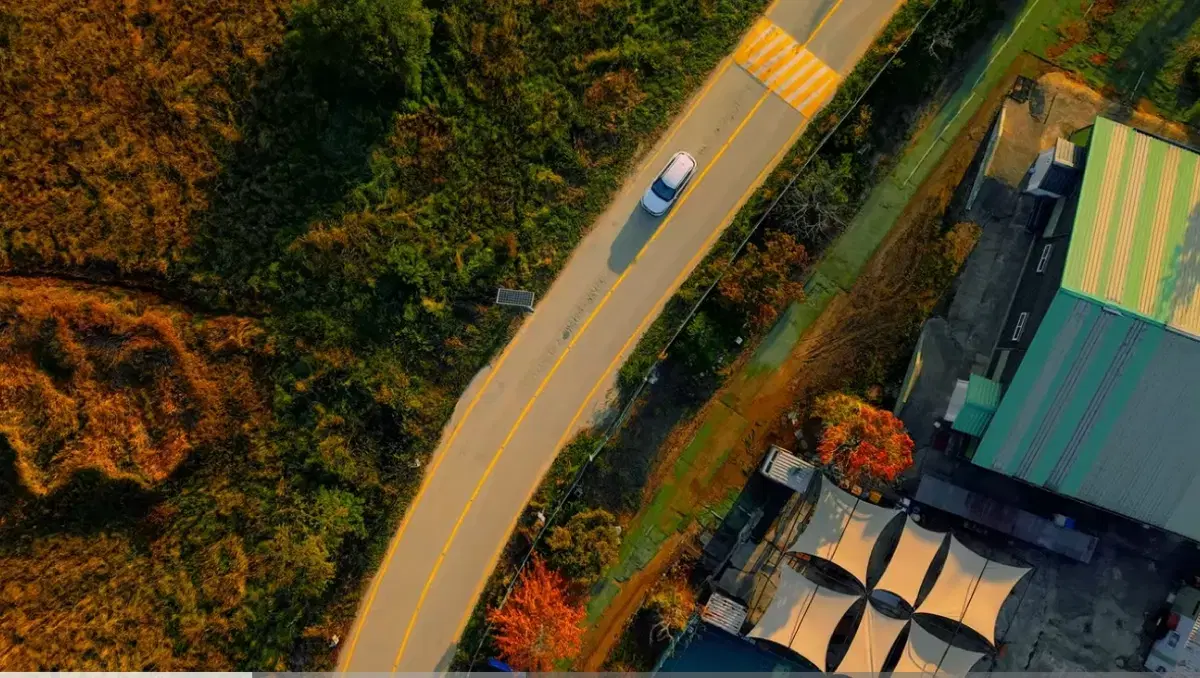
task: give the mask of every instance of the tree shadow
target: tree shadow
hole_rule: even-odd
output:
[[[37,497],[26,491],[11,471],[5,452],[0,452],[0,527],[8,517],[20,534],[33,537],[67,534],[89,536],[106,531],[132,528],[139,524],[162,498],[159,492],[142,488],[130,481],[113,479],[96,470],[77,471],[66,484],[45,497]],[[7,448],[6,444],[0,443],[0,448]]]
[[[1185,39],[1190,29],[1200,18],[1200,4],[1189,0],[1181,2],[1170,12],[1155,12],[1150,20],[1144,23],[1133,38],[1126,43],[1120,52],[1107,61],[1105,77],[1116,87],[1121,98],[1130,97],[1136,98],[1139,91],[1145,91],[1157,75],[1166,65],[1179,41]],[[1180,88],[1177,93],[1181,106],[1188,97],[1195,98],[1195,92]]]
[[[675,362],[669,361],[659,368],[661,386],[647,389],[634,417],[629,420],[596,461],[587,479],[581,486],[581,500],[586,506],[603,508],[614,513],[634,512],[641,508],[643,493],[662,457],[663,447],[676,425],[698,412],[703,403],[715,393],[718,384],[714,377],[705,381],[692,381],[682,366]],[[689,387],[676,387],[685,384]]]
[[[1171,255],[1175,263],[1169,275],[1163,282],[1163,302],[1166,306],[1164,322],[1181,327],[1185,331],[1195,334],[1200,326],[1200,207],[1194,207],[1189,215],[1187,225],[1180,243]]]
[[[386,137],[401,99],[396,93],[345,86],[316,71],[303,60],[300,47],[286,40],[256,73],[239,74],[238,81],[256,83],[243,89],[246,99],[238,121],[239,137],[224,153],[222,170],[208,188],[208,211],[200,217],[188,267],[198,296],[218,308],[250,310],[275,301],[285,290],[276,269],[291,242],[315,220],[337,215],[349,189],[371,177],[369,162],[373,148]]]

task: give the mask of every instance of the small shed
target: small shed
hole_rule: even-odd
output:
[[[972,374],[966,383],[960,408],[952,420],[951,429],[977,437],[982,437],[998,408],[1001,398],[1001,388],[999,383],[977,374]]]
[[[1026,193],[1044,197],[1061,198],[1069,193],[1077,178],[1084,163],[1083,150],[1068,140],[1059,138],[1053,147],[1042,152],[1031,168]]]

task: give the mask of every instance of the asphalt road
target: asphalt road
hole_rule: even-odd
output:
[[[354,628],[342,646],[340,671],[427,671],[447,668],[462,629],[512,527],[557,451],[604,403],[620,364],[650,323],[743,204],[803,130],[809,115],[820,108],[897,7],[897,0],[777,0],[734,53],[719,66],[587,235],[555,282],[503,353],[477,378],[463,398],[426,473],[426,480],[389,547],[388,555],[362,601]],[[656,220],[638,208],[640,196],[675,150],[687,150],[698,160],[698,171],[670,213]]]

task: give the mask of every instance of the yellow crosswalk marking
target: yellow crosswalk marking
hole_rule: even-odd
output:
[[[734,62],[809,119],[833,96],[841,79],[837,73],[771,21],[761,17],[746,35],[734,54]]]

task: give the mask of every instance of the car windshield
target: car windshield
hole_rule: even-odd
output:
[[[666,185],[660,177],[653,182],[651,189],[657,196],[665,201],[671,201],[675,196],[677,189],[674,189]]]

